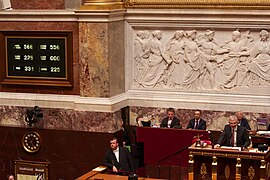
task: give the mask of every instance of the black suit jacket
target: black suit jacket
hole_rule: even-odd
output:
[[[122,171],[128,174],[133,172],[134,174],[134,166],[132,161],[131,156],[127,149],[128,148],[120,147],[119,148],[119,163],[117,160],[115,155],[111,149],[110,150],[106,152],[105,156],[104,165],[108,167],[110,169],[114,168],[112,167],[114,166],[116,167],[118,171]]]
[[[246,128],[247,130],[251,130],[251,129],[248,122],[246,118],[242,118],[240,121],[240,126],[242,126]]]
[[[247,147],[250,143],[249,136],[245,127],[239,126],[237,126],[237,134],[236,143],[238,147],[242,147],[240,146]],[[224,130],[221,134],[217,142],[217,144],[219,144],[225,146],[231,146],[231,138],[232,134],[230,125],[225,125]]]
[[[202,119],[200,119],[198,127],[198,130],[206,130],[206,121]],[[194,129],[195,123],[195,118],[194,118],[190,120],[188,124],[187,129],[191,129],[189,128]]]
[[[181,128],[180,124],[180,120],[178,118],[174,117],[171,123],[170,128],[173,128],[179,126],[177,127]],[[160,127],[167,128],[168,124],[168,117],[167,117],[163,119],[160,125]]]

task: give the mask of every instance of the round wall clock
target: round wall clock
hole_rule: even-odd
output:
[[[33,131],[29,132],[28,132],[23,136],[22,141],[23,148],[28,152],[31,153],[37,152],[40,148],[41,144],[40,136],[37,132]]]

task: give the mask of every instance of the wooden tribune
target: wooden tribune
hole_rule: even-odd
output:
[[[215,180],[220,179],[228,179],[232,180],[237,179],[268,179],[270,176],[270,151],[265,152],[261,152],[254,148],[244,150],[240,151],[229,147],[225,148],[212,149],[212,147],[201,148],[197,148],[192,145],[189,149],[189,179],[193,180],[206,179],[211,179]]]
[[[112,174],[104,174],[102,173],[106,172],[107,168],[103,166],[100,166],[90,171],[76,179],[77,180],[127,180],[128,178],[128,176],[123,176]],[[149,178],[139,177],[138,180],[156,180],[158,179]]]
[[[176,129],[168,128],[161,128],[141,127],[137,127],[137,142],[144,142],[144,154],[145,172],[147,176],[157,178],[162,178],[180,180],[185,179],[184,174],[186,177],[188,165],[188,158],[189,154],[188,149],[195,137],[196,136],[200,136],[201,140],[209,140],[209,135],[207,131],[199,130]]]
[[[49,163],[47,162],[28,161],[19,160],[15,160],[15,176],[17,180],[24,179],[37,179],[48,180],[48,169]]]

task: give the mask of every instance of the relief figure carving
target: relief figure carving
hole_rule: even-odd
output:
[[[253,82],[259,85],[270,85],[270,44],[268,39],[269,37],[269,32],[265,31],[267,30],[262,30],[260,33],[260,40],[256,45],[253,50],[252,52],[251,50],[250,56],[254,57],[249,66],[248,69],[251,73]]]
[[[243,57],[245,56],[250,57],[250,62],[247,69],[247,74],[246,72],[245,76],[249,76],[249,85],[255,84],[258,85],[269,85],[270,83],[270,44],[268,40],[269,35],[268,31],[264,30],[261,30],[260,34],[260,40],[249,50],[244,51],[239,53],[232,54],[233,56],[238,57]]]
[[[186,65],[184,61],[184,48],[185,42],[183,38],[184,38],[185,32],[182,30],[178,30],[180,31],[176,31],[174,36],[170,41],[166,48],[166,53],[168,54],[172,61],[171,65],[168,67],[167,76],[166,80],[167,79],[166,83],[168,86],[172,86],[178,88],[180,88],[182,84],[183,80],[183,74],[185,74]]]
[[[212,89],[216,88],[215,75],[217,68],[217,59],[216,54],[218,49],[218,45],[214,38],[216,32],[209,30],[208,29],[204,35],[202,40],[198,41],[199,47],[203,54],[201,57],[202,58],[203,72],[201,80],[202,82],[202,88],[206,88],[210,89],[206,86],[209,84],[211,90]],[[209,83],[208,82],[206,81],[209,81]]]
[[[184,60],[187,64],[186,72],[184,75],[184,79],[183,84],[182,82],[184,88],[188,88],[197,89],[201,84],[201,80],[200,76],[202,75],[203,71],[201,57],[201,52],[196,41],[197,31],[195,30],[191,30],[193,31],[187,31],[186,34],[187,39],[184,48]]]
[[[140,80],[140,85],[144,87],[153,87],[162,82],[162,77],[165,71],[165,70],[171,62],[164,52],[164,46],[160,40],[162,39],[162,32],[158,30],[152,32],[152,39],[151,39],[146,43],[142,57],[146,58],[147,60],[147,65],[142,75],[141,82]]]
[[[245,60],[245,58],[238,56],[234,56],[233,54],[243,51],[244,44],[245,40],[241,39],[241,34],[239,30],[236,30],[232,32],[232,36],[230,41],[225,42],[224,45],[222,45],[220,50],[218,50],[217,54],[223,54],[223,57],[221,62],[218,63],[223,63],[223,67],[224,77],[223,81],[220,85],[220,88],[229,89],[231,89],[235,87],[239,84],[239,74],[240,62]]]
[[[248,88],[251,86],[270,86],[270,50],[269,33],[265,30],[261,30],[259,37],[256,41],[249,29],[243,32],[238,29],[231,33],[229,40],[216,40],[216,32],[211,30],[207,30],[203,33],[199,33],[195,30],[186,31],[182,30],[176,30],[166,44],[166,39],[163,39],[162,32],[157,30],[150,33],[148,30],[142,31],[137,31],[134,41],[134,69],[133,80],[135,86],[142,87],[160,87],[180,89],[209,89],[221,91],[234,89],[240,87]]]
[[[135,52],[134,56],[135,64],[135,69],[136,67],[134,74],[134,81],[139,82],[141,79],[141,75],[145,67],[144,65],[143,58],[141,56],[143,52],[145,42],[144,41],[145,37],[144,35],[144,31],[138,31],[137,33],[137,37],[135,38],[134,45]]]

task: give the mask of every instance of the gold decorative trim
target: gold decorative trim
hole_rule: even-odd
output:
[[[270,178],[270,163],[268,162],[266,166],[266,178]]]
[[[265,179],[265,178],[267,175],[267,171],[266,167],[267,169],[267,164],[266,160],[261,160],[260,171],[260,179]]]
[[[225,168],[225,169],[224,173],[225,171],[225,178],[228,180],[230,176],[230,168],[227,164]]]
[[[212,156],[212,180],[217,180],[217,157],[216,156]]]
[[[241,159],[240,158],[236,158],[236,179],[241,179]]]
[[[86,0],[84,4],[83,5],[80,9],[83,10],[111,10],[120,9],[124,9],[125,7],[123,0]]]
[[[189,158],[188,165],[189,163],[188,168],[188,178],[189,180],[193,180],[194,174],[194,162],[193,155],[189,155]]]
[[[253,167],[251,165],[248,169],[248,176],[250,180],[253,180],[255,177],[255,171]]]
[[[259,160],[263,160],[266,158],[262,155],[246,155],[240,154],[224,153],[226,152],[222,153],[218,153],[212,152],[214,153],[209,152],[205,152],[199,151],[200,152],[194,151],[191,150],[189,154],[191,155],[208,156],[213,156],[222,157],[235,158],[248,159]]]
[[[205,179],[205,177],[207,174],[207,169],[205,163],[202,163],[202,164],[200,168],[200,172],[202,180],[203,179]]]
[[[181,8],[201,8],[205,9],[209,8],[230,9],[270,9],[270,1],[268,0],[125,0],[125,7],[128,8]]]
[[[266,167],[266,162],[263,158],[263,160],[261,160],[261,164],[260,168],[263,169],[267,168]]]

